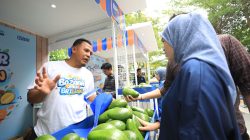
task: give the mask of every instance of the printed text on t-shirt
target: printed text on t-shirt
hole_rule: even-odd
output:
[[[59,86],[59,91],[60,95],[69,95],[82,94],[85,90],[85,81],[81,78],[78,76],[67,75],[66,77],[61,77],[59,81],[57,83],[58,88]]]

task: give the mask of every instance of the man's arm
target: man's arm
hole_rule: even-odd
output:
[[[94,95],[92,95],[87,99],[91,102],[93,102],[97,95],[96,94],[92,94]]]
[[[234,37],[230,35],[221,35],[223,36],[219,36],[222,45],[225,52],[226,58],[227,58],[230,70],[231,73],[236,85],[239,87],[240,91],[243,96],[245,100],[249,110],[250,110],[250,65],[250,54],[246,51],[245,47],[241,44],[239,40],[238,40]]]
[[[41,93],[36,89],[30,89],[28,92],[27,98],[28,102],[34,104],[35,103],[39,103],[43,102],[43,101],[46,96],[46,95]]]

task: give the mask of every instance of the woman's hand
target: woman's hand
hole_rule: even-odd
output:
[[[160,128],[160,122],[156,121],[158,122],[151,123],[143,120],[137,117],[137,118],[142,125],[140,128],[139,126],[139,130],[144,131],[152,131],[156,130]]]
[[[139,94],[139,96],[134,98],[135,97],[130,96],[132,95],[124,96],[124,97],[127,102],[130,102],[140,100],[142,99],[142,94]]]

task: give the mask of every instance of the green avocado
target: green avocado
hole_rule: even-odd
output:
[[[122,130],[122,131],[126,129],[126,125],[123,121],[117,120],[113,120],[109,122],[107,123],[109,123],[116,127],[117,129]]]
[[[154,110],[148,108],[146,109],[145,110],[145,111],[149,117],[152,117],[154,113]]]
[[[139,138],[134,131],[128,130],[124,130],[126,131],[123,131],[125,135],[130,139],[128,140],[138,140]]]
[[[139,93],[133,89],[131,88],[123,88],[123,91],[122,92],[124,96],[126,96],[130,95],[135,98],[139,96]]]
[[[108,110],[108,117],[114,120],[117,120],[126,121],[127,119],[132,117],[132,113],[131,110],[130,110],[126,108],[115,108]]]
[[[149,122],[150,120],[149,116],[140,112],[136,111],[133,111],[133,114],[143,120]]]
[[[113,124],[108,123],[104,123],[97,125],[95,128],[94,127],[92,131],[100,130],[107,129],[116,129],[116,128]]]
[[[130,108],[134,111],[136,111],[146,114],[145,110],[139,107],[132,107]]]
[[[99,116],[98,121],[99,125],[101,123],[103,123],[107,121],[111,118],[108,117],[108,111],[110,110],[108,110],[106,111]]]
[[[75,133],[70,133],[66,135],[61,139],[64,140],[80,140],[80,137]]]
[[[129,140],[129,139],[124,133],[124,132],[118,129],[104,129],[106,130],[101,130],[91,131],[88,135],[87,139],[90,140]]]
[[[108,108],[109,109],[111,109],[115,107],[126,107],[127,105],[127,101],[123,99],[116,99],[115,101],[114,99]]]
[[[36,138],[35,140],[56,140],[56,138],[51,135],[47,134],[45,135],[43,135]]]
[[[138,138],[138,140],[144,140],[143,136],[142,135],[138,129],[138,128],[135,123],[132,119],[128,119],[126,123],[126,126],[127,130],[130,130],[136,133],[136,135]]]
[[[138,128],[143,125],[141,125],[141,124],[134,114],[132,116],[132,120],[133,120],[137,128]],[[144,136],[146,135],[145,131],[141,131],[139,132],[143,135],[141,136]]]

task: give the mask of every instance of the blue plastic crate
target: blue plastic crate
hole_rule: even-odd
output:
[[[75,124],[70,125],[67,127],[52,134],[57,140],[61,140],[66,134],[71,133],[75,133],[79,135],[80,137],[87,138],[87,136],[90,131],[93,127],[94,123],[94,117],[93,115],[88,117],[87,118],[80,122]]]
[[[112,101],[112,97],[110,94],[102,93],[101,95],[100,93],[90,105],[91,109],[94,114],[94,115],[88,117],[82,121],[78,123],[70,125],[67,127],[53,134],[52,135],[58,139],[60,140],[63,136],[69,133],[76,133],[80,136],[86,138],[90,130],[97,125],[98,121],[98,119],[99,115],[103,113],[108,107]]]
[[[153,82],[151,83],[150,84],[150,85],[155,87],[158,88],[159,86],[159,82]]]

